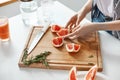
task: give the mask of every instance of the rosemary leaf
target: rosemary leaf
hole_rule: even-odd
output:
[[[93,58],[95,56],[91,55],[89,56],[87,57],[89,58]]]
[[[47,68],[49,66],[47,61],[44,60],[43,63]]]
[[[90,62],[89,61],[88,65],[94,65],[94,63]]]
[[[28,52],[26,47],[24,50],[24,54],[22,60],[25,60],[27,58],[28,54],[27,55]]]
[[[27,55],[28,52],[26,48],[24,51],[23,60],[23,62],[25,65],[29,65],[33,63],[41,63],[45,65],[47,68],[48,66],[48,61],[47,63],[46,58],[51,52],[47,51],[45,51],[41,53],[40,54],[30,58],[29,60],[27,59],[28,53]]]

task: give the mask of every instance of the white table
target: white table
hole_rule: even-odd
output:
[[[67,80],[68,78],[68,70],[55,70],[49,69],[51,70],[45,69],[21,68],[18,67],[18,62],[21,55],[22,51],[24,48],[25,43],[27,39],[27,37],[30,31],[31,27],[26,27],[23,23],[21,19],[21,15],[17,15],[9,19],[10,29],[11,40],[9,42],[5,43],[0,42],[0,80]],[[119,41],[111,36],[105,32],[100,31],[101,50],[103,61],[103,67],[104,71],[100,73],[107,75],[112,80],[119,80],[120,78],[119,73],[120,75],[120,41]],[[54,18],[55,18],[55,22],[60,25],[65,26],[65,23],[68,21],[71,16],[75,14],[75,12],[69,8],[60,3],[56,1],[55,4],[55,8],[56,14]],[[83,22],[87,22],[88,20],[85,19]]]

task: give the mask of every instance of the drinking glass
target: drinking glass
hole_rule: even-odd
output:
[[[52,22],[53,16],[53,9],[54,11],[53,6],[53,0],[41,0],[40,2],[42,10],[43,18],[45,22],[50,23]]]
[[[8,41],[10,36],[9,29],[9,27],[8,18],[4,16],[0,16],[0,37],[1,41]]]

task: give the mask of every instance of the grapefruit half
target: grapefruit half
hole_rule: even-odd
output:
[[[69,30],[64,28],[62,29],[60,29],[57,33],[58,36],[64,36],[68,34],[69,32]]]
[[[85,76],[84,80],[95,80],[96,75],[98,67],[97,69],[97,65],[96,65],[92,67]]]
[[[77,80],[77,76],[76,78],[77,74],[77,71],[75,66],[73,66],[69,72],[69,79],[67,80]]]
[[[56,37],[52,39],[52,43],[54,47],[61,47],[63,44],[63,40],[65,40],[61,37]]]
[[[69,43],[67,44],[66,45],[66,50],[69,52],[78,52],[79,51],[81,46],[79,44],[73,43]]]
[[[61,26],[57,25],[52,25],[51,28],[51,32],[58,32],[61,28]]]

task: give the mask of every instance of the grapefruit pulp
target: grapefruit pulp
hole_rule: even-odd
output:
[[[74,65],[69,72],[69,79],[67,80],[77,80],[77,76],[76,78],[77,74],[76,67]]]
[[[57,33],[58,36],[64,36],[68,34],[69,33],[68,29],[62,28],[64,29],[60,29]]]
[[[96,75],[98,67],[97,69],[97,65],[96,65],[92,67],[85,76],[84,80],[95,80]]]
[[[58,25],[52,25],[51,27],[51,31],[53,32],[57,32],[62,28]]]
[[[75,43],[70,43],[66,44],[66,50],[69,52],[78,52],[80,49],[80,45]]]
[[[52,43],[54,47],[61,47],[63,44],[63,38],[61,37],[55,37],[54,39],[53,37]]]

